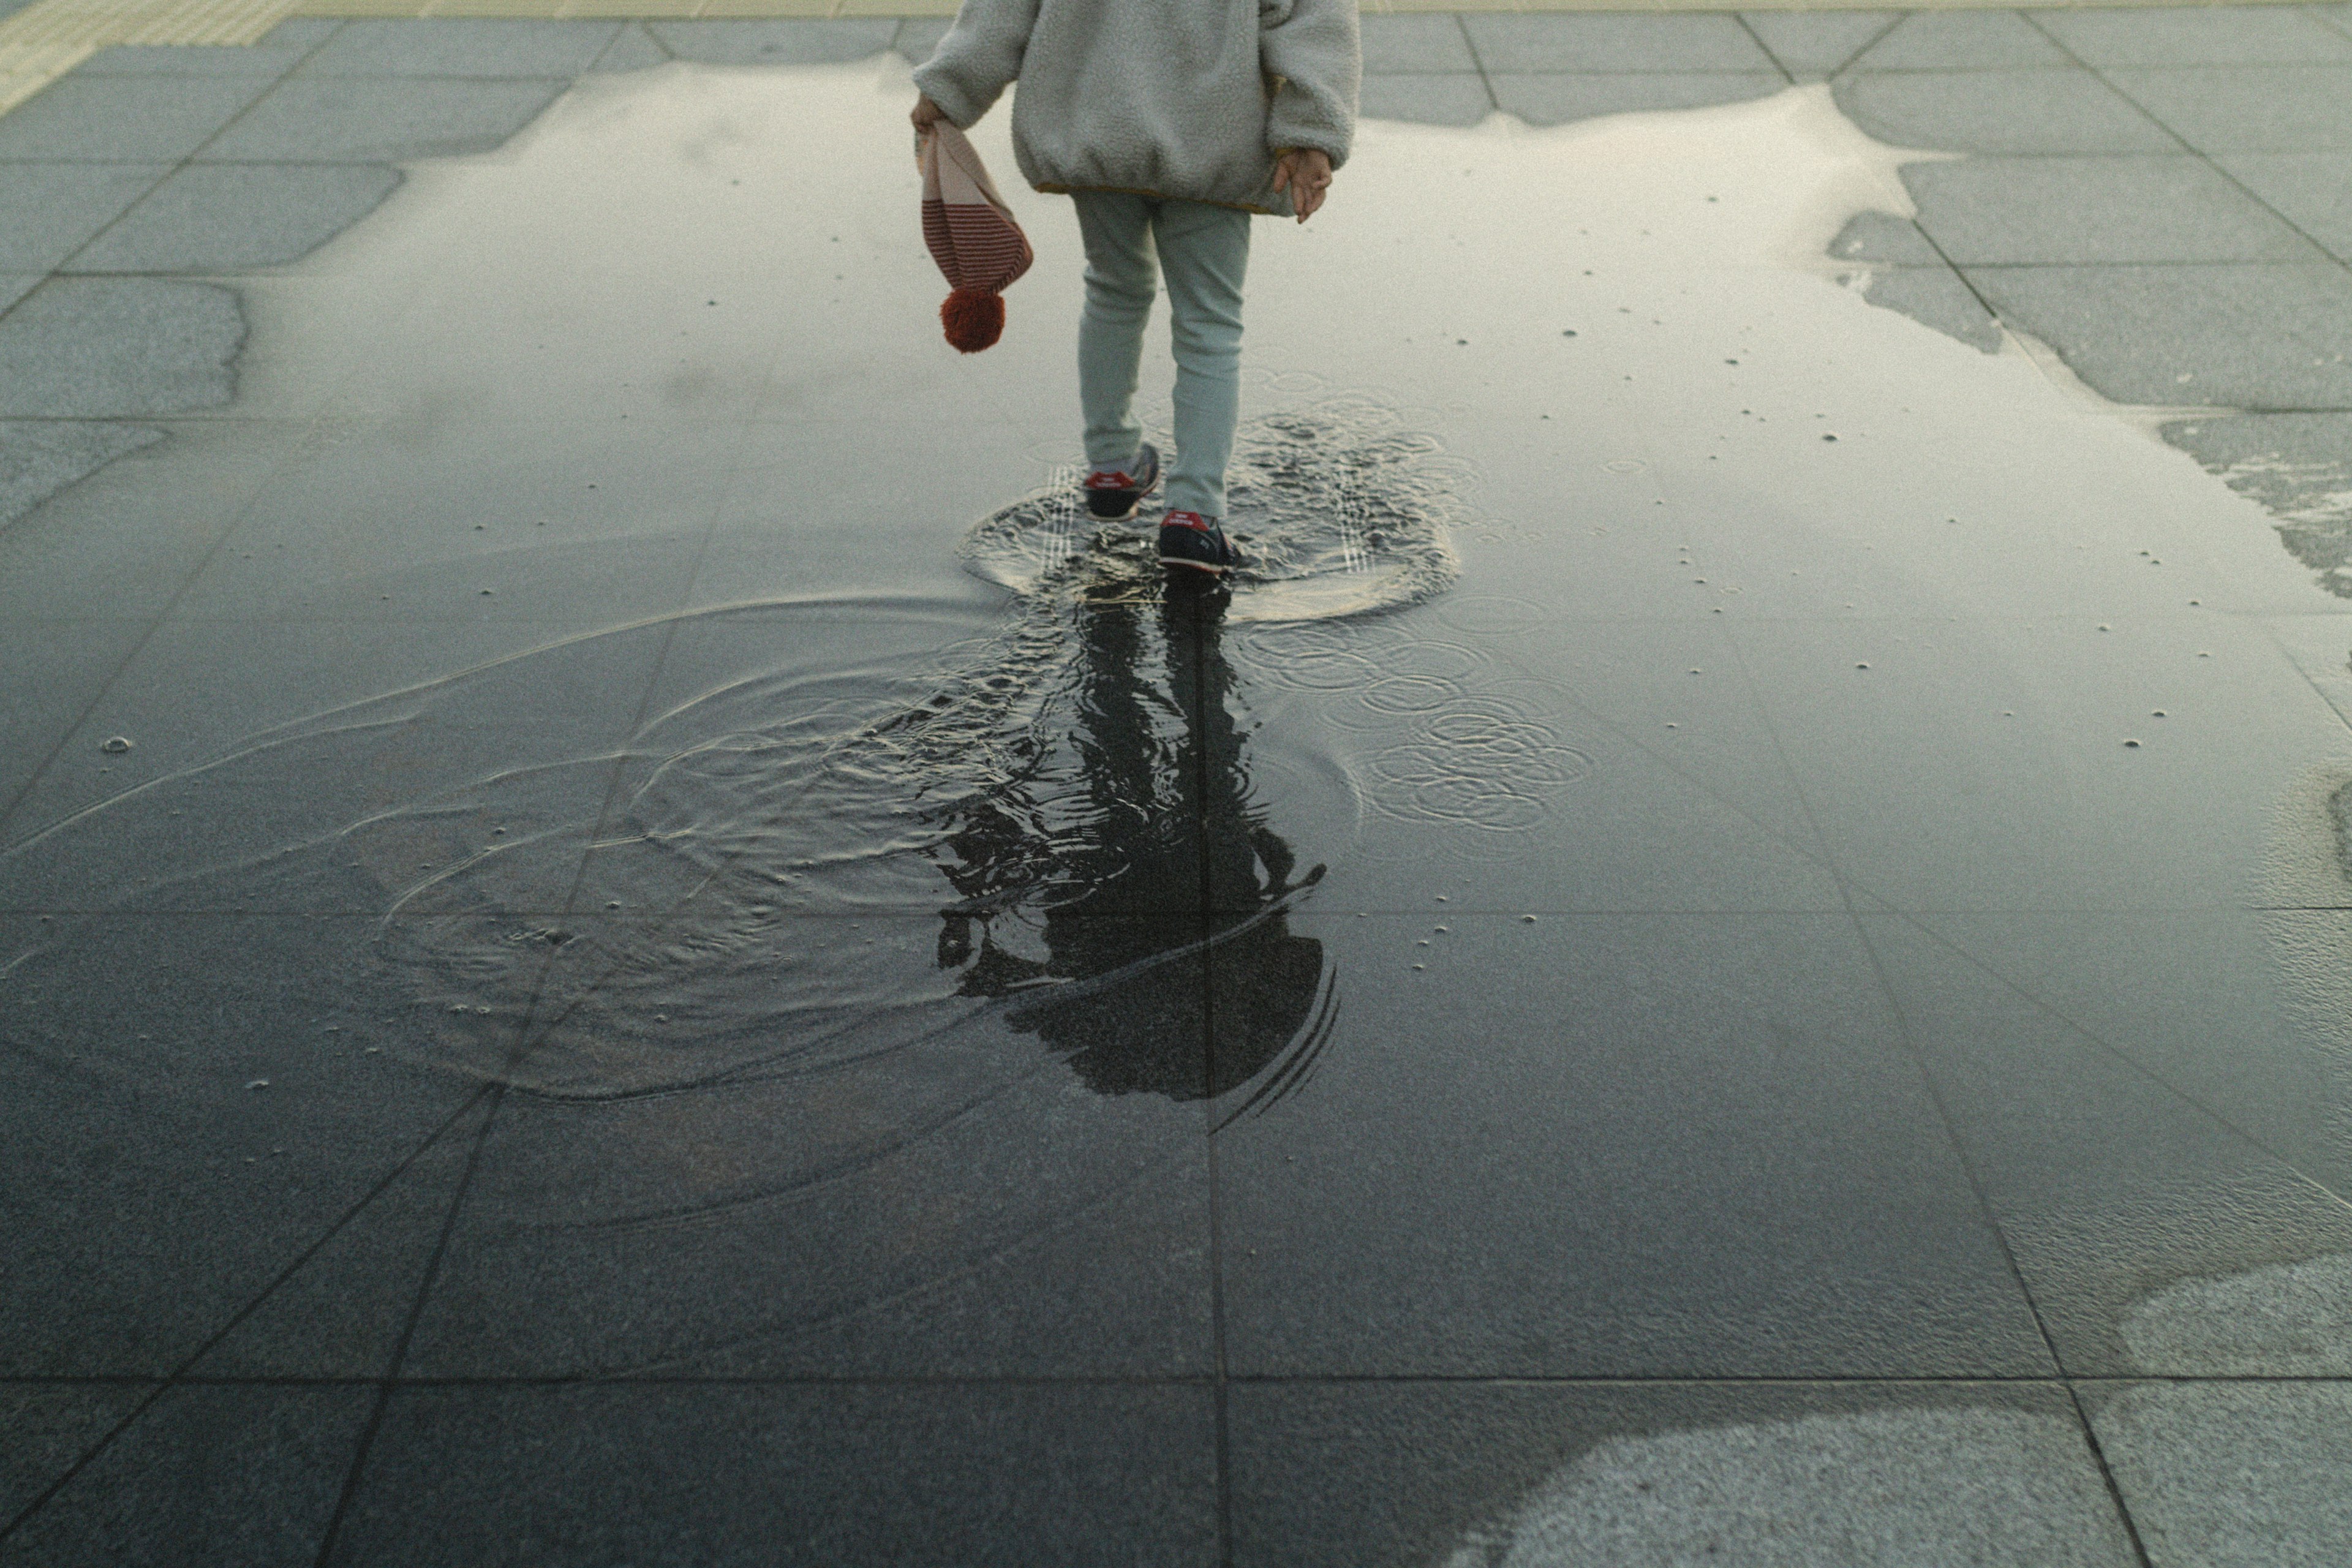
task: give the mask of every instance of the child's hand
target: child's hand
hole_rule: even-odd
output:
[[[919,100],[910,114],[910,119],[918,133],[928,133],[936,121],[946,117],[943,110],[927,96],[919,96]]]
[[[1328,154],[1318,149],[1293,149],[1283,152],[1277,159],[1271,187],[1278,194],[1287,189],[1291,194],[1298,222],[1303,223],[1321,206],[1333,174]]]

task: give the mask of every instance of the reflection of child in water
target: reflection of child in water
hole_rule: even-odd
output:
[[[954,26],[914,79],[922,95],[912,115],[919,131],[940,117],[968,129],[1017,77],[1013,139],[1021,171],[1036,189],[1073,195],[1088,261],[1078,352],[1091,511],[1107,521],[1133,517],[1159,479],[1159,458],[1132,414],[1144,325],[1157,289],[1153,258],[1167,279],[1176,365],[1174,457],[1160,536],[1160,557],[1168,565],[1221,574],[1239,558],[1223,534],[1224,478],[1237,420],[1243,293],[1252,213],[1311,216],[1350,148],[1360,73],[1358,0],[964,0]]]
[[[1082,1079],[1099,1093],[1159,1092],[1181,1100],[1218,1096],[1253,1078],[1317,1017],[1323,972],[1321,942],[1288,932],[1285,912],[1293,895],[1320,879],[1321,866],[1296,877],[1296,856],[1252,802],[1240,729],[1226,704],[1233,676],[1222,652],[1215,602],[1186,596],[1165,605],[1168,681],[1161,687],[1142,666],[1147,631],[1136,605],[1110,605],[1081,609],[1076,751],[1089,799],[1083,827],[1042,836],[1028,804],[1013,796],[966,805],[941,868],[961,900],[944,913],[939,962],[963,971],[959,988],[966,995],[1006,996],[1037,985],[1036,1002],[1008,1019],[1066,1053]],[[998,947],[987,931],[992,915],[1044,900],[1044,963]],[[1180,709],[1181,731],[1171,738],[1154,721]]]

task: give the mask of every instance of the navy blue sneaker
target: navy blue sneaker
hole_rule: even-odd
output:
[[[1084,481],[1089,511],[1098,521],[1127,521],[1136,515],[1145,496],[1157,486],[1160,477],[1160,457],[1155,447],[1148,442],[1140,445],[1132,473],[1123,470],[1095,470]]]
[[[1242,563],[1238,551],[1229,542],[1215,521],[1190,511],[1171,511],[1163,518],[1159,533],[1159,557],[1164,567],[1181,567],[1219,575]]]

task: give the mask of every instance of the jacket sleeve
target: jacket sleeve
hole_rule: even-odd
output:
[[[1041,0],[963,0],[954,23],[928,61],[913,73],[917,89],[938,104],[958,129],[967,129],[979,121],[1019,74]]]
[[[1266,131],[1269,150],[1316,149],[1328,153],[1335,169],[1345,163],[1353,139],[1361,73],[1359,0],[1259,0],[1261,66],[1276,82]]]

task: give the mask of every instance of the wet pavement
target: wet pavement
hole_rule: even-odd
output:
[[[2352,1533],[2352,713],[2344,186],[2352,10],[1372,16],[1362,147],[1314,225],[1261,227],[1232,521],[1254,563],[1227,591],[1171,591],[1130,531],[1073,506],[1075,237],[1052,199],[1014,193],[1040,254],[999,348],[966,360],[940,342],[902,114],[936,22],[289,21],[254,47],[110,50],[0,117],[0,1005],[10,1267],[0,1277],[0,1563],[2333,1563]]]

